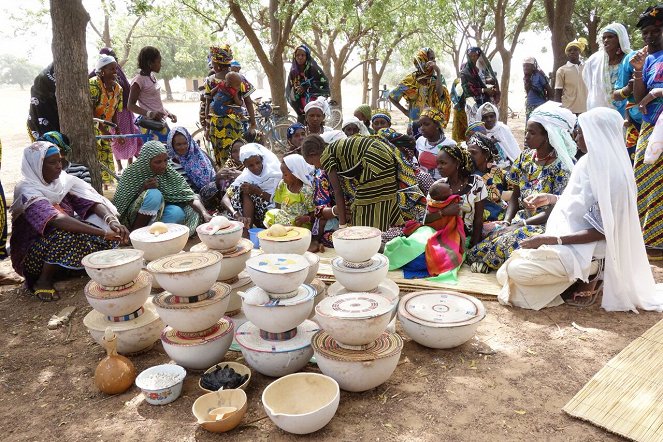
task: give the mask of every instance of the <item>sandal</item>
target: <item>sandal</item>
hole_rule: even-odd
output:
[[[491,272],[492,270],[489,266],[482,262],[475,262],[471,264],[470,268],[472,273],[478,273],[487,274]]]
[[[571,306],[578,307],[588,307],[594,304],[603,290],[603,280],[597,278],[592,281],[590,281],[592,289],[591,287],[586,290],[574,292],[571,298],[565,299],[565,303]]]
[[[50,302],[60,300],[60,296],[58,292],[54,289],[36,289],[31,293],[43,302]]]

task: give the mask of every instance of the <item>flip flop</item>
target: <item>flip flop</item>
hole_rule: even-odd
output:
[[[58,292],[54,289],[36,289],[31,293],[43,302],[50,302],[59,300],[60,296]]]

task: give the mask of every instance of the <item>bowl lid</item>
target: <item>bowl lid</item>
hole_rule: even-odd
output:
[[[231,258],[239,256],[251,251],[254,246],[250,239],[243,238],[238,241],[238,243],[227,251],[216,251],[222,254],[224,258]],[[190,250],[192,252],[206,252],[212,250],[208,246],[203,243],[199,243],[191,247]]]
[[[223,317],[215,325],[197,335],[192,333],[183,333],[169,326],[164,329],[161,334],[161,340],[168,344],[176,346],[191,346],[202,345],[216,340],[234,331],[234,323],[228,318]]]
[[[297,327],[295,336],[287,340],[279,341],[266,340],[261,337],[260,329],[252,323],[247,321],[238,328],[234,338],[241,347],[251,351],[270,353],[277,353],[295,351],[310,346],[311,342],[311,338],[320,328],[316,323],[310,320],[306,320]]]
[[[293,226],[288,226],[286,235],[280,237],[276,237],[269,234],[269,230],[263,230],[258,233],[259,240],[263,240],[277,242],[287,242],[294,241],[309,237],[311,235],[309,230],[304,228]]]
[[[135,261],[142,258],[145,253],[141,250],[126,248],[121,249],[115,249],[99,251],[86,255],[81,261],[83,266],[100,269],[112,268]]]
[[[400,354],[403,348],[403,339],[396,333],[385,332],[374,341],[361,350],[352,350],[341,347],[338,344],[326,331],[320,330],[315,334],[311,340],[311,344],[315,352],[321,354],[326,358],[338,361],[353,362],[358,362],[371,361],[386,358],[396,354]]]
[[[298,305],[310,301],[316,296],[317,292],[313,286],[306,284],[302,284],[297,290],[297,294],[290,298],[273,298],[268,302],[258,306],[263,307],[284,307]],[[246,294],[260,294],[269,296],[269,293],[265,291],[260,287],[254,286],[245,291]]]
[[[369,264],[363,267],[355,268],[346,266],[343,258],[339,256],[332,259],[331,263],[333,268],[349,273],[359,273],[357,274],[365,273],[377,270],[381,268],[389,265],[389,260],[385,255],[377,253],[370,260]]]
[[[106,328],[110,326],[114,332],[119,332],[131,330],[139,328],[149,324],[155,321],[160,321],[160,318],[152,302],[149,298],[143,306],[144,310],[142,314],[134,319],[126,321],[116,322],[108,320],[107,316],[95,310],[90,311],[84,318],[84,325],[89,329],[99,332],[104,332]]]
[[[367,319],[383,315],[389,312],[395,307],[390,300],[380,294],[361,292],[354,292],[323,299],[315,308],[317,314],[324,316],[345,319]]]
[[[189,235],[189,227],[180,224],[170,223],[166,223],[168,231],[159,235],[155,235],[149,232],[150,226],[148,226],[137,229],[130,233],[130,239],[142,242],[151,242],[155,243],[167,241],[181,236],[185,234]]]
[[[373,293],[382,295],[393,302],[399,300],[400,289],[397,283],[390,279],[386,279],[381,281],[377,288],[369,291],[366,293]],[[330,285],[327,291],[328,296],[332,297],[353,292],[343,287],[339,282],[335,282]]]
[[[249,258],[246,263],[246,266],[256,271],[271,274],[280,274],[297,272],[309,268],[309,263],[305,256],[293,254],[262,254]]]
[[[217,263],[222,260],[222,255],[212,251],[206,252],[188,252],[165,256],[151,262],[147,265],[147,269],[153,273],[181,273],[206,268]]]
[[[220,235],[232,233],[236,232],[244,228],[244,224],[238,221],[229,220],[230,224],[223,228],[216,230],[214,234],[210,233],[214,226],[210,223],[206,223],[199,225],[196,229],[197,233],[201,233],[207,235],[213,236],[214,235]]]
[[[462,326],[477,322],[485,318],[485,309],[481,301],[474,297],[457,292],[436,290],[409,293],[403,297],[399,306],[399,315],[419,324],[437,328]]]
[[[338,230],[337,230],[332,234],[332,239],[351,240],[358,240],[376,237],[381,235],[382,232],[378,229],[373,227],[365,226],[354,226]]]
[[[124,297],[139,292],[152,284],[152,275],[148,272],[144,270],[141,270],[136,278],[131,285],[129,285],[119,290],[108,290],[94,280],[90,280],[86,285],[84,289],[86,296],[97,299],[114,299]]]
[[[231,294],[231,287],[224,283],[216,282],[203,297],[199,295],[192,297],[181,297],[166,291],[154,296],[153,301],[156,306],[166,309],[188,310],[204,308],[210,305],[221,301]],[[189,299],[191,298],[200,298],[198,299]]]

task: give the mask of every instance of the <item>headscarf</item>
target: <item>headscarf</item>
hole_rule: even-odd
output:
[[[501,155],[498,146],[494,141],[482,134],[478,133],[473,133],[475,134],[471,135],[467,142],[468,146],[472,144],[477,146],[485,153],[489,160],[489,162],[496,164],[501,160]]]
[[[530,64],[534,65],[535,70],[537,70],[539,69],[538,64],[535,58],[531,56],[530,56],[523,58],[523,64]]]
[[[428,61],[430,61],[430,56],[431,52],[433,52],[431,48],[425,47],[418,50],[414,57],[413,61],[415,68],[420,75],[427,75],[429,74],[425,66]]]
[[[473,53],[480,55],[483,53],[481,49],[478,47],[469,47],[466,52],[467,55],[469,55]]]
[[[636,309],[663,311],[663,284],[655,285],[647,258],[637,210],[636,185],[631,164],[624,144],[623,131],[623,118],[616,110],[605,108],[594,108],[580,115],[579,121],[588,152],[578,163],[565,190],[555,205],[546,225],[546,234],[556,236],[568,235],[586,227],[587,223],[583,219],[594,202],[598,202],[603,230],[605,235],[605,261],[603,297],[601,307],[608,311],[637,311]],[[575,256],[573,269],[567,269],[570,280],[579,279],[587,280],[589,275],[589,264],[597,243],[557,246],[546,246],[559,250],[561,254],[572,252]]]
[[[326,144],[330,144],[337,141],[342,140],[347,138],[347,137],[343,131],[339,130],[330,130],[332,131],[327,131],[320,135],[323,140]]]
[[[246,167],[231,185],[238,186],[244,183],[248,183],[256,185],[272,196],[278,184],[282,178],[282,174],[280,170],[280,162],[277,156],[267,148],[257,143],[248,143],[240,147],[240,160],[242,163],[253,156],[260,156],[262,159],[262,170],[259,176],[254,174]]]
[[[109,55],[100,55],[100,56],[95,66],[95,73],[99,74],[101,72],[102,68],[112,63],[116,63],[116,59],[113,57]]]
[[[354,112],[360,112],[365,118],[367,120],[371,119],[372,110],[371,109],[370,105],[366,104],[362,104],[356,108]]]
[[[577,147],[571,136],[572,132],[577,120],[576,116],[568,109],[561,107],[561,103],[553,101],[549,101],[534,109],[534,111],[530,114],[529,121],[536,122],[542,125],[546,131],[550,145],[554,148],[556,153],[566,170],[572,171],[574,163],[573,159],[577,151]]]
[[[481,117],[490,113],[495,113],[496,119],[496,125],[491,129],[487,129],[487,135],[494,138],[498,142],[501,149],[508,159],[513,162],[517,159],[521,152],[521,149],[510,128],[504,123],[499,120],[499,113],[498,109],[494,104],[487,102],[482,105],[478,108],[478,112]]]
[[[458,162],[459,166],[459,171],[468,176],[471,175],[474,170],[474,164],[468,150],[457,145],[449,145],[439,144],[438,149],[447,153],[451,157]]]
[[[231,48],[229,44],[225,44],[220,46],[210,46],[210,57],[212,62],[218,63],[224,65],[229,65],[233,59],[233,53]]]
[[[300,180],[304,185],[311,186],[313,185],[313,173],[315,168],[311,165],[307,163],[301,155],[297,154],[293,154],[284,157],[283,160],[285,164],[292,174]]]
[[[305,130],[305,126],[302,124],[298,122],[295,123],[288,127],[287,132],[287,138],[288,140],[292,139],[292,138],[298,130]]]
[[[46,183],[43,177],[42,170],[44,161],[50,149],[50,154],[59,152],[58,146],[48,141],[37,141],[24,149],[21,167],[22,178],[17,184],[14,191],[14,202],[11,207],[12,215],[14,220],[23,213],[29,206],[38,201],[45,200],[52,204],[59,204],[69,192],[78,197],[102,204],[108,208],[112,213],[117,215],[117,210],[110,201],[98,193],[86,182],[63,171],[58,178],[50,183]]]
[[[57,131],[50,131],[45,133],[36,140],[48,142],[58,147],[64,156],[67,156],[71,154],[72,150],[69,144],[66,143],[63,136],[64,135]]]
[[[472,134],[477,133],[484,133],[488,132],[483,121],[478,121],[468,125],[468,126],[465,133],[466,138],[469,138]]]
[[[119,214],[125,219],[128,214],[129,208],[142,192],[145,181],[156,176],[158,181],[158,190],[162,193],[165,203],[186,203],[192,201],[195,195],[183,176],[174,169],[171,164],[168,164],[164,173],[157,176],[150,167],[150,162],[156,155],[167,154],[165,145],[157,140],[152,140],[145,143],[142,147],[138,158],[126,168],[120,178],[114,198]]]
[[[210,159],[200,148],[198,144],[192,137],[186,128],[179,126],[170,130],[167,139],[167,151],[169,158],[174,159],[182,166],[185,171],[188,178],[196,189],[201,189],[215,179],[215,170]],[[186,138],[188,145],[187,152],[183,155],[179,155],[175,150],[173,146],[173,139],[176,134],[180,134]]]
[[[440,127],[440,129],[444,126],[445,122],[445,117],[442,112],[435,108],[428,107],[421,111],[419,118],[427,117],[429,118]]]
[[[321,110],[326,118],[331,116],[329,105],[327,101],[326,97],[321,96],[315,100],[308,103],[304,108],[305,115],[310,109],[316,108]]]
[[[574,47],[578,49],[582,55],[583,51],[584,52],[587,45],[587,40],[583,38],[579,38],[577,39],[572,41],[567,44],[565,48],[565,52],[566,54],[569,50],[569,49]]]
[[[241,68],[241,66],[240,62],[236,60],[232,60],[230,64],[231,67],[237,67]]]
[[[370,135],[370,133],[367,128],[365,124],[357,118],[353,116],[349,117],[344,118],[342,125],[342,129],[345,129],[346,126],[354,124],[359,130],[359,135],[366,136]]]
[[[616,108],[612,98],[612,93],[614,86],[610,79],[609,58],[603,46],[602,36],[606,33],[611,33],[617,35],[621,50],[625,55],[631,52],[629,37],[626,29],[621,23],[611,23],[605,27],[599,32],[597,41],[599,45],[600,49],[589,57],[582,72],[582,76],[588,90],[587,103],[587,110],[591,109],[595,107],[603,107]]]
[[[392,122],[391,120],[391,116],[385,111],[382,112],[374,113],[370,120],[372,124],[373,123],[375,119],[380,119],[378,118],[385,119],[388,123],[390,126]]]
[[[385,139],[400,150],[404,150],[412,156],[416,156],[416,141],[413,137],[406,134],[402,134],[397,132],[393,129],[389,128],[383,128],[378,131],[378,135]]]
[[[663,26],[663,5],[657,5],[655,6],[649,6],[639,17],[636,27],[639,29],[652,25],[659,27]]]
[[[126,109],[126,107],[128,102],[130,89],[130,84],[126,76],[118,62],[116,70],[117,76],[117,82],[122,88],[123,102]],[[103,48],[100,50],[100,54],[109,55],[113,57],[117,60],[115,53],[111,48]]]
[[[311,65],[314,64],[317,68],[317,62],[312,58],[310,49],[306,44],[302,44],[297,47],[293,53],[291,68],[291,72],[298,75],[303,74],[305,75],[306,71],[310,69]],[[295,55],[298,49],[304,50],[306,57],[303,69],[300,70],[299,65],[297,64]]]

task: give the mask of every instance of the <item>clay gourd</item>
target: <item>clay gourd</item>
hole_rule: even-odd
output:
[[[135,367],[131,361],[127,358],[118,354],[116,350],[117,344],[117,338],[111,328],[107,326],[103,339],[103,344],[107,352],[107,356],[99,363],[96,369],[94,378],[95,384],[100,391],[109,394],[119,394],[124,392],[132,386],[137,374]]]

